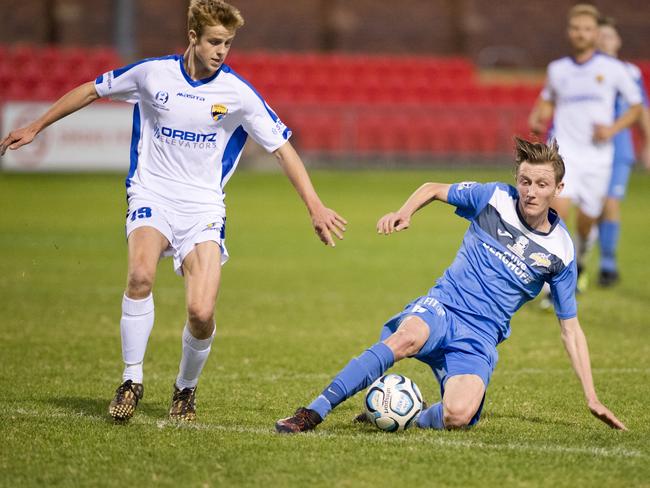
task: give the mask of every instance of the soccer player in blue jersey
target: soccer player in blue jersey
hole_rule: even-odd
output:
[[[377,225],[378,232],[384,234],[407,229],[415,212],[436,200],[455,206],[458,215],[469,220],[470,224],[454,261],[428,293],[410,303],[383,326],[380,341],[352,360],[309,406],[299,408],[293,416],[277,421],[276,430],[281,433],[297,433],[314,429],[336,406],[371,384],[396,362],[409,357],[414,357],[430,366],[441,387],[442,401],[424,410],[416,420],[420,428],[449,429],[471,426],[479,420],[487,388],[498,357],[496,346],[510,335],[510,318],[522,305],[536,296],[544,283],[549,283],[564,345],[581,385],[591,413],[613,428],[625,429],[623,423],[599,401],[593,383],[587,342],[578,320],[575,293],[577,275],[574,248],[566,226],[549,204],[563,189],[564,164],[556,143],[549,145],[516,139],[516,188],[502,183],[481,184],[470,182],[454,184],[426,183],[414,192],[400,209],[381,218]]]
[[[130,168],[126,182],[128,202],[126,233],[128,244],[128,274],[120,324],[124,368],[122,382],[109,406],[109,414],[116,420],[129,420],[143,394],[143,359],[154,321],[153,287],[158,263],[162,256],[173,256],[175,271],[185,279],[187,318],[183,331],[181,361],[174,385],[169,417],[174,420],[194,421],[196,385],[211,349],[215,331],[214,312],[222,266],[228,258],[225,242],[225,199],[224,186],[235,170],[248,135],[274,155],[307,207],[315,231],[324,243],[334,247],[333,234],[341,240],[346,222],[336,212],[325,207],[319,198],[298,155],[288,140],[291,132],[250,84],[224,63],[236,33],[245,21],[237,9],[221,0],[191,0],[188,12],[189,45],[184,54],[148,59],[108,72],[66,94],[35,122],[12,132],[1,141],[0,154],[28,143],[47,126],[104,96],[134,104]]]
[[[620,280],[616,257],[621,224],[620,209],[620,203],[625,195],[632,167],[637,160],[631,131],[628,127],[613,137],[614,149],[613,166],[607,196],[599,224],[600,267],[599,280],[600,285],[606,287],[616,284]],[[625,66],[640,88],[643,98],[644,108],[637,122],[643,139],[643,146],[639,156],[645,167],[650,167],[650,112],[648,108],[648,100],[643,81],[641,70],[634,64],[625,61]],[[622,44],[621,39],[613,19],[609,18],[602,18],[599,23],[598,48],[604,53],[617,59]],[[615,110],[616,119],[627,110],[628,106],[623,97],[619,94],[616,99]]]

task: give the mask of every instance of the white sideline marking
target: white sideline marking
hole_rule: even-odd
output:
[[[359,433],[340,433],[317,431],[303,436],[307,437],[333,438],[381,444],[430,445],[461,449],[478,449],[485,450],[529,452],[534,453],[569,454],[585,455],[608,458],[647,458],[647,454],[639,451],[621,448],[589,447],[575,447],[549,444],[545,445],[540,445],[518,442],[512,442],[501,444],[493,444],[471,440],[451,439],[438,436],[411,438],[398,435],[384,434],[370,435]],[[183,429],[207,432],[219,432],[279,436],[272,428],[266,428],[195,423],[191,424],[180,424],[166,420],[154,420],[137,416],[129,421],[134,424],[151,426],[160,429]],[[82,418],[97,422],[107,423],[108,417],[95,415],[89,415],[82,412],[69,412],[60,410],[44,412],[19,408],[14,413],[22,416],[44,418]],[[282,434],[283,439],[289,437]]]

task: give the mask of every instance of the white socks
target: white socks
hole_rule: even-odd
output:
[[[182,356],[179,369],[179,373],[176,382],[176,386],[180,389],[196,387],[199,377],[211,350],[211,345],[214,339],[216,328],[208,339],[197,339],[190,334],[187,324],[183,330],[182,343]]]
[[[154,303],[152,293],[147,297],[140,300],[131,299],[124,295],[122,305],[122,315],[120,323],[122,346],[122,354],[125,367],[123,374],[123,381],[131,380],[135,383],[143,383],[143,362],[148,340],[154,324]],[[176,385],[179,389],[196,387],[200,375],[210,352],[216,329],[209,338],[201,340],[192,336],[186,324],[183,331],[182,342],[182,355]]]
[[[154,322],[154,303],[152,293],[148,297],[138,300],[131,299],[124,295],[122,305],[122,316],[120,322],[123,360],[125,364],[125,368],[123,374],[123,381],[131,380],[135,383],[143,383],[143,362],[147,344]]]

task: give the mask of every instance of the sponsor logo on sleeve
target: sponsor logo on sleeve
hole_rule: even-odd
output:
[[[459,191],[461,190],[468,189],[475,185],[476,183],[477,182],[469,181],[464,181],[466,182],[462,182],[458,183],[457,187]]]

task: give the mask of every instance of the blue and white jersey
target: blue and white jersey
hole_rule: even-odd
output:
[[[615,135],[613,139],[614,147],[614,164],[625,164],[632,165],[636,160],[636,158],[631,128],[626,128]],[[648,100],[643,81],[641,70],[635,65],[624,61],[624,65],[632,78],[638,86],[641,92],[644,106],[648,108]],[[620,93],[616,97],[614,109],[614,117],[618,118],[629,109],[629,105]]]
[[[126,182],[127,195],[160,202],[179,213],[221,212],[225,215],[224,186],[235,170],[248,135],[269,152],[276,150],[287,141],[291,133],[251,85],[225,64],[210,78],[193,81],[185,71],[181,54],[147,59],[106,73],[96,78],[95,85],[98,95],[134,104],[130,167]]]
[[[629,105],[636,105],[642,102],[640,90],[621,61],[615,58],[596,52],[590,59],[583,63],[577,63],[572,57],[565,57],[551,62],[548,67],[546,84],[541,94],[543,99],[554,103],[553,135],[557,140],[561,154],[569,165],[579,164],[606,167],[612,164],[614,147],[612,142],[593,143],[594,125],[612,125],[615,119],[612,109],[617,94],[621,94]]]
[[[483,184],[468,182],[451,185],[448,195],[448,202],[457,207],[456,213],[471,222],[454,261],[428,293],[459,315],[466,323],[498,344],[509,336],[511,316],[524,304],[537,296],[545,281],[550,284],[552,298],[558,318],[567,319],[577,316],[575,293],[577,273],[572,240],[568,231],[555,211],[549,210],[550,231],[543,233],[529,227],[519,213],[517,189],[502,183]]]

